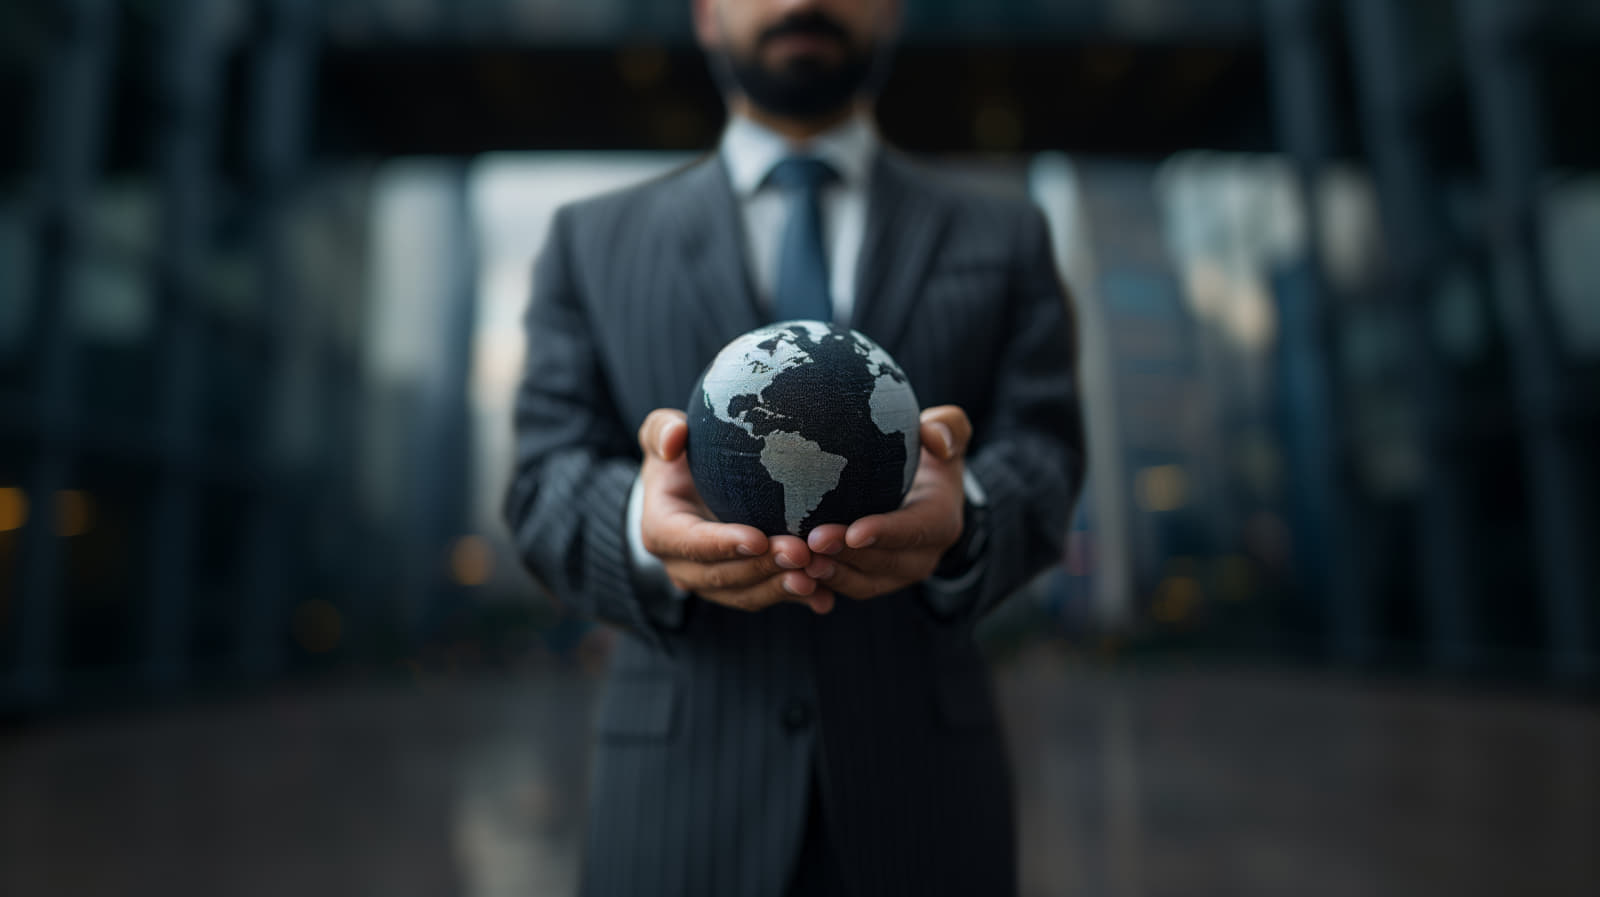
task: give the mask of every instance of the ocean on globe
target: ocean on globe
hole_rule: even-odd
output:
[[[695,386],[688,404],[688,463],[701,498],[721,521],[751,525],[770,535],[787,533],[802,536],[822,523],[844,523],[897,508],[910,488],[920,455],[918,402],[903,370],[881,347],[857,331],[818,321],[789,321],[756,329],[733,340],[712,361]]]

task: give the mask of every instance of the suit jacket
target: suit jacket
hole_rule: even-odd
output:
[[[562,604],[622,629],[598,715],[582,888],[589,895],[777,897],[793,875],[812,775],[817,775],[829,838],[858,897],[1009,894],[1015,891],[1014,821],[1007,764],[984,666],[971,638],[975,621],[1057,557],[1085,468],[1070,310],[1050,252],[1046,224],[1031,204],[956,188],[887,149],[875,159],[853,325],[897,358],[924,405],[957,403],[975,423],[968,465],[988,495],[986,558],[952,614],[923,601],[918,587],[862,603],[841,598],[832,614],[820,617],[796,604],[745,614],[692,598],[674,616],[659,587],[632,574],[624,513],[640,459],[635,433],[652,408],[684,407],[700,371],[727,341],[766,322],[746,274],[740,220],[724,167],[716,154],[654,182],[567,206],[558,212],[538,263],[526,318],[527,363],[515,405],[516,460],[504,510],[526,568]]]

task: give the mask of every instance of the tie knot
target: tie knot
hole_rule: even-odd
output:
[[[837,173],[833,167],[826,162],[814,157],[802,156],[792,156],[784,159],[776,164],[767,176],[767,182],[783,189],[801,189],[809,192],[817,189],[837,177]]]

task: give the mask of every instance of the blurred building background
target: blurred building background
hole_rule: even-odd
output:
[[[1029,195],[1047,212],[1079,318],[1092,473],[1061,563],[986,624],[1022,785],[1027,893],[1592,894],[1600,878],[1600,731],[1591,706],[1600,674],[1600,115],[1600,2],[1565,0],[907,0],[907,31],[879,108],[886,138],[990,189]],[[678,0],[25,0],[0,7],[0,360],[0,893],[557,893],[570,889],[582,795],[583,725],[605,633],[559,614],[521,574],[498,521],[529,268],[558,203],[670,169],[715,144],[723,110]],[[189,887],[152,884],[189,861]]]
[[[532,595],[495,521],[529,265],[558,202],[669,168],[715,142],[722,112],[680,4],[539,0],[305,2],[301,0],[7,3],[0,20],[3,99],[13,121],[0,156],[0,706],[13,708],[276,679],[300,671],[396,662],[446,643],[492,653],[571,649],[579,632]],[[1064,564],[993,627],[999,637],[1050,633],[1111,649],[1198,652],[1565,684],[1595,682],[1600,647],[1595,417],[1600,351],[1600,126],[1590,107],[1600,16],[1595,3],[1446,0],[963,2],[910,2],[906,38],[880,108],[886,137],[999,189],[1029,193],[1049,214],[1080,313],[1094,472]]]

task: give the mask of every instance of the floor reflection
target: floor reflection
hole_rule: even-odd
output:
[[[1418,689],[1263,673],[1107,671],[1042,648],[1002,666],[996,682],[1012,737],[1022,821],[1024,894],[1141,897],[1228,895],[1594,895],[1600,885],[1600,715],[1579,704],[1431,693]],[[576,673],[546,673],[504,680],[371,685],[246,702],[74,719],[0,734],[0,895],[28,895],[430,895],[539,897],[572,893],[581,826],[592,679]]]

